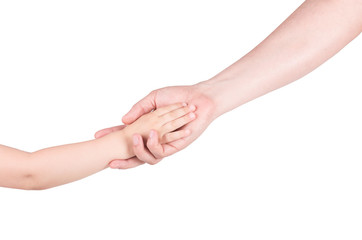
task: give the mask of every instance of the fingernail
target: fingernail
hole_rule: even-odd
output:
[[[196,109],[195,105],[190,105],[189,108],[191,111],[195,111]]]
[[[187,129],[185,131],[186,136],[187,134],[188,136],[191,132],[191,130]]]
[[[192,113],[189,114],[190,118],[193,119],[197,116],[192,112]]]
[[[182,103],[182,106],[185,106],[183,107],[187,106],[187,103]]]
[[[133,136],[133,143],[134,145],[138,145],[139,141],[138,137],[137,136]]]

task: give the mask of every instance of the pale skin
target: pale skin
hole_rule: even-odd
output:
[[[219,116],[269,92],[286,85],[306,75],[325,62],[360,34],[362,30],[362,0],[307,0],[293,13],[271,34],[251,51],[229,67],[210,79],[191,86],[179,86],[162,88],[154,91],[134,105],[131,110],[123,117],[124,124],[130,124],[151,109],[167,105],[176,102],[184,101],[197,106],[198,119],[182,127],[193,132],[187,137],[174,142],[163,148],[157,138],[150,137],[147,141],[143,142],[138,134],[133,137],[140,139],[132,146],[136,157],[126,160],[114,160],[109,166],[124,169],[138,166],[144,163],[155,164],[165,157],[173,154],[186,147],[199,137],[209,124]],[[95,138],[104,136],[123,127],[119,126],[102,130],[96,133]]]
[[[123,127],[101,138],[84,142],[77,143],[53,147],[44,149],[31,153],[0,145],[0,186],[5,187],[23,189],[45,189],[75,181],[107,168],[110,161],[116,158],[126,159],[134,156],[132,145],[132,136],[137,132],[139,137],[143,137],[147,138],[150,134],[157,137],[157,142],[161,142],[161,146],[183,138],[189,136],[192,131],[185,129],[177,130],[197,117],[194,112],[196,110],[195,106],[184,103],[176,103],[156,110],[144,115],[127,127]]]

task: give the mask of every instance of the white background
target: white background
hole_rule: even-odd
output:
[[[109,169],[77,182],[43,191],[26,191],[0,188],[0,239],[277,239],[362,239],[362,147],[361,81],[362,39],[357,38],[331,60],[301,80],[251,102],[217,119],[200,138],[189,147],[155,166],[144,166],[126,171]],[[33,151],[50,146],[92,139],[95,130],[120,124],[121,118],[135,102],[152,90],[163,86],[192,84],[210,78],[245,54],[261,41],[303,2],[295,0],[221,1],[93,1],[66,0],[62,1],[0,1],[0,143],[27,151]]]

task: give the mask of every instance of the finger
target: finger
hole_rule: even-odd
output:
[[[133,137],[133,151],[137,158],[146,163],[153,165],[157,163],[163,159],[161,158],[156,158],[145,148],[142,137],[138,134],[135,134]],[[157,132],[156,133],[157,135]]]
[[[148,149],[153,156],[157,159],[162,158],[165,156],[164,153],[164,149],[162,144],[160,143],[157,131],[153,130],[151,130],[146,144]]]
[[[135,157],[134,158],[126,159],[125,160],[121,159],[113,160],[109,165],[110,168],[115,169],[127,169],[136,167],[141,165],[145,163],[142,161],[141,161]]]
[[[121,130],[127,126],[124,125],[120,125],[122,126],[117,126],[104,129],[97,131],[94,136],[96,137],[94,138],[100,138],[106,135],[107,135],[112,132]]]
[[[152,92],[135,104],[127,114],[122,118],[122,122],[128,125],[132,123],[136,120],[141,116],[151,111],[156,108],[155,100],[156,92],[157,91],[152,91]]]
[[[147,147],[151,154],[157,159],[166,157],[171,155],[181,150],[190,144],[190,136],[185,137],[174,141],[169,143],[166,143],[161,145],[158,140],[156,131],[152,130],[150,134],[150,136],[147,142]],[[151,133],[154,131],[154,135],[153,137]]]
[[[167,112],[161,116],[160,115],[161,121],[165,122],[165,123],[173,120],[183,116],[190,112],[192,112],[196,110],[196,107],[193,105],[189,105],[191,106],[187,106],[175,109],[175,110]]]
[[[192,121],[196,118],[196,114],[193,112],[190,113],[184,116],[172,121],[167,123],[162,127],[164,131],[169,132],[171,132],[179,128]]]
[[[181,130],[165,134],[162,139],[162,144],[169,143],[180,139],[189,136],[191,133],[192,132],[188,129],[184,130]]]
[[[176,104],[172,104],[164,107],[159,108],[154,112],[159,116],[161,116],[168,113],[173,111],[177,109],[181,109],[187,106],[187,104],[185,103],[174,103]]]

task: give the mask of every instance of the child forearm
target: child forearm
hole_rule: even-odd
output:
[[[193,106],[188,107],[185,103],[179,103],[163,107],[141,117],[132,124],[123,129],[111,133],[104,137],[89,141],[48,148],[31,153],[24,152],[19,150],[0,145],[0,186],[7,187],[25,189],[45,189],[60,185],[81,179],[106,168],[113,159],[127,159],[134,156],[131,141],[133,134],[138,133],[145,137],[147,137],[151,129],[157,130],[161,141],[166,144],[188,136],[190,132],[180,129],[183,126],[193,120],[196,116],[193,112],[196,108]]]
[[[60,146],[49,148],[32,153],[30,157],[34,174],[32,178],[34,186],[37,188],[48,188],[60,185],[78,180],[105,169],[112,159],[121,157],[128,158],[126,145],[126,141],[121,136],[121,132],[117,132],[103,138],[84,142]]]
[[[0,181],[2,186],[23,189],[45,189],[78,180],[102,170],[106,168],[108,164],[112,159],[121,157],[128,158],[126,141],[122,137],[122,131],[111,134],[103,138],[79,143],[65,145],[43,149],[32,153],[28,153],[18,150],[3,146],[0,146],[0,165],[4,167],[0,171]]]

